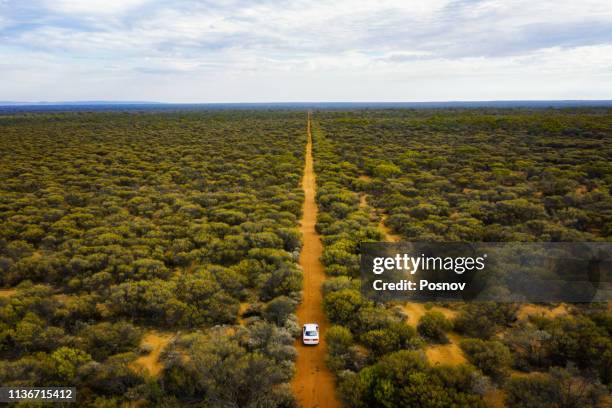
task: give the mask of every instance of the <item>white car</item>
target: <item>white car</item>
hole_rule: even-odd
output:
[[[308,323],[303,325],[303,333],[302,337],[304,345],[315,345],[319,344],[319,328],[317,324],[313,323]]]

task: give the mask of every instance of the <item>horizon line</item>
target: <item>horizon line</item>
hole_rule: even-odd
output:
[[[365,101],[343,101],[339,100],[327,101],[261,101],[205,102],[178,102],[135,100],[111,100],[102,99],[98,100],[68,100],[46,101],[22,101],[0,100],[0,106],[15,106],[19,105],[24,106],[47,105],[102,105],[110,104],[135,105],[143,105],[147,104],[154,105],[280,105],[297,104],[301,105],[312,104],[394,104],[462,104],[485,103],[577,103],[581,104],[588,103],[612,103],[612,99],[481,99],[432,100],[406,101],[383,101],[379,100]]]

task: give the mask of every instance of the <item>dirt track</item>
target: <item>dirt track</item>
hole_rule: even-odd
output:
[[[317,346],[303,346],[300,340],[295,343],[298,353],[296,364],[296,374],[291,383],[292,388],[300,404],[304,408],[343,407],[335,393],[335,378],[325,365],[326,348],[324,338],[328,324],[323,310],[321,286],[325,278],[323,266],[319,260],[322,253],[322,244],[319,236],[315,229],[317,214],[317,206],[315,200],[316,187],[312,151],[312,137],[310,127],[310,114],[308,114],[307,130],[308,140],[306,152],[304,176],[302,181],[305,194],[301,224],[301,230],[304,242],[299,261],[304,271],[304,285],[302,302],[297,310],[297,315],[300,326],[305,323],[318,323],[320,328],[321,343]]]
[[[378,225],[379,230],[382,232],[385,238],[385,241],[390,242],[401,242],[401,238],[399,235],[393,234],[391,230],[385,223],[386,219],[386,215],[383,215],[380,220],[380,221]]]

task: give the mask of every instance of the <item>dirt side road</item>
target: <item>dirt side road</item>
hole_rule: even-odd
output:
[[[318,323],[320,329],[321,343],[317,346],[304,346],[299,339],[296,344],[298,354],[296,365],[296,374],[292,381],[291,385],[300,405],[304,408],[343,407],[335,393],[335,378],[325,365],[326,346],[323,340],[328,324],[323,310],[321,286],[325,278],[323,266],[319,260],[323,249],[319,235],[315,230],[317,215],[317,206],[315,200],[316,187],[312,151],[312,138],[310,126],[310,114],[309,112],[307,126],[308,140],[306,152],[304,176],[302,182],[305,195],[301,225],[301,230],[304,242],[299,262],[304,272],[304,285],[302,302],[297,310],[297,315],[300,326],[305,323]]]

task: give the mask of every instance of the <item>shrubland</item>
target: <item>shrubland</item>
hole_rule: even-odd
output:
[[[508,406],[605,406],[611,385],[611,361],[610,312],[607,304],[567,305],[567,313],[519,318],[520,304],[479,302],[446,304],[457,312],[451,320],[434,310],[425,313],[413,330],[396,304],[378,304],[362,296],[359,290],[359,242],[384,240],[386,231],[380,227],[381,223],[405,241],[523,242],[586,241],[612,241],[612,142],[612,112],[608,109],[538,109],[374,110],[322,111],[313,113],[314,150],[320,212],[317,227],[323,236],[324,252],[322,259],[329,277],[324,287],[324,307],[334,326],[328,331],[329,366],[337,373],[340,393],[350,407],[375,406],[409,406],[432,407],[482,405],[493,390],[505,397]],[[431,365],[423,351],[446,341],[452,329],[468,363]]]
[[[286,384],[293,374],[293,340],[299,332],[294,313],[301,288],[301,271],[296,262],[302,242],[297,226],[304,197],[299,184],[304,161],[305,114],[287,111],[162,112],[17,114],[0,116],[0,288],[0,382],[4,385],[76,385],[81,405],[242,406],[290,407],[296,404]],[[384,226],[406,241],[611,241],[612,232],[611,111],[604,109],[521,110],[512,109],[314,111],[312,125],[319,215],[316,225],[325,246],[321,259],[329,279],[323,284],[324,307],[332,326],[327,330],[328,364],[337,375],[339,392],[349,407],[384,406],[482,406],[492,390],[502,394],[509,406],[604,406],[612,381],[612,344],[609,305],[566,305],[566,313],[521,318],[522,305],[480,302],[446,304],[457,312],[450,317],[430,308],[413,328],[399,304],[379,304],[361,296],[359,277],[360,242],[385,240]],[[172,338],[160,353],[161,373],[153,375],[136,363],[140,355],[150,351],[142,339],[155,330]],[[468,362],[453,365],[430,363],[426,351],[454,340]]]
[[[65,113],[0,116],[0,286],[17,291],[0,298],[0,384],[37,386],[76,385],[80,405],[117,406],[129,403],[174,406],[293,406],[293,399],[286,385],[293,372],[295,324],[294,308],[300,298],[302,273],[296,261],[302,242],[297,226],[303,199],[300,184],[305,147],[304,114],[291,112],[229,111],[191,112]],[[164,331],[174,338],[162,353],[163,370],[155,377],[136,363],[143,335],[152,330]],[[238,327],[240,304],[250,305],[248,318]]]

